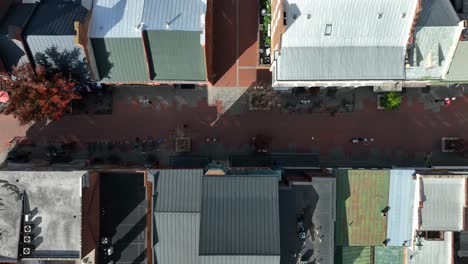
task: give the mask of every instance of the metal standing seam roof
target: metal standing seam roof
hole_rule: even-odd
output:
[[[155,233],[158,241],[156,243],[154,250],[156,263],[161,264],[186,264],[188,263],[195,264],[199,263],[198,259],[199,241],[199,237],[200,213],[183,213],[179,212],[175,213],[163,212],[158,212],[154,214],[156,226]]]
[[[405,48],[396,46],[393,47],[385,46],[374,47],[370,46],[366,47],[362,46],[358,47],[344,46],[342,47],[283,47],[277,61],[277,80],[281,81],[308,80],[312,81],[329,80],[381,80],[385,79],[392,80],[401,80],[405,78],[405,71],[404,67],[405,57]]]
[[[58,52],[63,52],[64,50],[71,51],[76,49],[79,51],[78,60],[83,61],[85,58],[84,50],[75,44],[74,35],[62,35],[58,36],[44,35],[30,35],[25,38],[33,57],[38,53],[44,53],[48,48],[56,47]]]
[[[96,0],[93,9],[89,36],[92,38],[141,38],[141,31],[138,27],[142,21],[142,17],[144,8],[145,0]]]
[[[390,209],[387,215],[387,239],[389,239],[388,246],[396,246],[401,247],[404,242],[406,246],[411,247],[413,241],[412,236],[413,215],[413,211],[415,191],[415,180],[413,180],[414,170],[391,170],[390,173],[389,200],[389,205]]]
[[[23,28],[32,14],[37,4],[15,4],[9,9],[7,14],[0,25],[0,57],[4,64],[7,70],[10,70],[12,66],[20,65],[24,63],[28,63],[29,61],[24,50],[23,44],[19,41],[15,39],[12,39],[11,32],[9,32],[11,26],[16,27]]]
[[[151,172],[155,177],[156,198],[155,205],[155,212],[200,212],[201,204],[202,178],[203,174],[203,170],[199,169],[188,169],[186,170],[152,170]]]
[[[459,25],[460,19],[449,0],[422,0],[422,10],[418,18],[415,33],[415,41],[412,49],[409,49],[409,63],[412,67],[406,69],[406,78],[410,80],[413,79],[440,79],[444,77],[452,61],[457,43],[463,29],[463,27]],[[427,63],[433,65],[428,68]],[[428,59],[432,60],[429,62]]]
[[[468,81],[468,62],[466,58],[468,58],[468,41],[459,41],[452,61],[447,76],[447,80],[450,81]]]
[[[155,73],[154,80],[172,80],[195,81],[206,81],[205,53],[203,48],[200,44],[200,36],[201,32],[193,31],[183,31],[149,30],[147,33],[153,67]]]
[[[289,0],[285,7],[287,15],[287,23],[286,30],[281,39],[281,49],[276,68],[277,80],[364,80],[404,79],[404,59],[406,45],[415,14],[418,0],[396,0],[391,2],[384,0],[367,1],[363,0],[355,1],[340,0],[336,1],[320,0]],[[296,51],[285,51],[286,47]]]
[[[225,256],[229,259],[232,254],[236,258],[249,255],[280,256],[278,185],[278,177],[237,177],[233,176],[227,177],[205,176],[202,183],[202,205],[200,231],[200,255],[204,256],[209,255]]]
[[[386,232],[387,218],[382,216],[381,212],[388,204],[389,178],[390,173],[389,170],[370,170],[358,169],[354,170],[342,169],[334,170],[337,180],[336,231],[336,244],[347,246],[368,246],[381,245],[386,236]]]
[[[143,42],[141,38],[91,38],[91,41],[100,77],[103,82],[144,82],[149,81],[146,59],[143,46]]]
[[[409,248],[406,257],[406,263],[425,264],[439,264],[452,263],[453,259],[453,232],[444,232],[444,241],[429,241],[422,239],[421,244],[420,250],[417,246],[413,252]]]
[[[446,26],[453,26],[460,22],[460,19],[449,0],[422,0],[422,9],[420,13],[418,18],[417,27],[421,27]]]
[[[207,7],[206,0],[144,0],[144,5],[142,19],[146,30],[197,31],[204,31],[205,27],[205,23],[204,19]]]
[[[420,222],[421,220],[420,230],[453,231],[458,231],[463,230],[463,220],[465,201],[466,190],[465,189],[465,178],[434,178],[422,177],[421,190],[423,194],[423,208],[420,209]]]
[[[415,41],[412,49],[409,50],[409,63],[411,67],[406,69],[406,79],[410,80],[415,79],[442,79],[452,61],[452,55],[458,42],[459,37],[463,28],[458,26],[430,27],[420,27],[416,28]],[[428,67],[429,62],[432,66]]]
[[[80,4],[76,4],[59,0],[47,0],[40,3],[30,20],[24,32],[24,36],[33,35],[76,35],[74,24],[75,21],[83,22],[88,14],[88,10]]]

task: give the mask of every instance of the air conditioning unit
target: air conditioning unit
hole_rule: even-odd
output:
[[[27,235],[23,237],[23,242],[27,244],[28,244],[32,243],[33,237],[32,235]]]
[[[23,250],[23,255],[25,256],[29,256],[31,253],[31,248],[29,247],[24,247]]]
[[[24,227],[24,231],[25,233],[29,233],[32,232],[32,227],[33,229],[32,225],[25,225]]]

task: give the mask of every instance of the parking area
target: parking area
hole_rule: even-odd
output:
[[[311,182],[292,183],[290,186],[281,188],[279,192],[280,214],[281,264],[294,264],[299,263],[303,264],[320,263],[333,263],[334,246],[333,241],[334,216],[335,212],[334,207],[335,183],[333,178],[313,178]]]
[[[110,263],[111,260],[115,263],[145,263],[147,256],[147,206],[146,193],[144,183],[144,175],[141,173],[102,173],[100,185],[101,195],[101,227],[100,263]]]

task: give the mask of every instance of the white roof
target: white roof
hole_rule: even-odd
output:
[[[0,189],[5,188],[14,189],[14,192],[8,192],[16,197],[16,193],[20,193],[24,202],[23,213],[31,213],[32,219],[34,239],[32,243],[35,247],[31,254],[32,258],[71,259],[78,259],[81,255],[81,190],[82,176],[87,173],[84,171],[62,172],[56,172],[46,171],[42,172],[28,171],[0,171],[0,178],[2,184]],[[8,245],[7,249],[17,247],[20,234],[19,233],[21,226],[13,224],[22,218],[21,210],[23,205],[20,203],[20,207],[13,210],[14,214],[9,215],[7,211],[0,210],[0,225],[8,234],[12,234],[16,233],[16,240],[7,238],[7,242],[3,241],[3,235],[0,239],[1,248],[3,251],[4,245]],[[4,195],[5,191],[0,193]]]
[[[413,252],[409,248],[406,255],[406,259],[405,263],[412,264],[433,264],[452,263],[453,253],[453,232],[444,232],[444,240],[440,241],[429,240],[421,239],[420,242],[422,246],[420,247],[416,246]],[[420,244],[417,240],[415,244]]]
[[[405,56],[406,48],[414,18],[418,0],[333,0],[290,0],[285,2],[284,9],[287,15],[287,22],[286,29],[281,38],[281,49],[277,62],[276,80],[299,81],[346,80],[401,80],[405,78]]]
[[[143,10],[145,1],[141,0],[96,0],[92,13],[92,18],[89,37],[94,38],[136,38],[141,37],[141,29],[138,27],[142,20]]]
[[[420,230],[453,231],[459,231],[463,229],[463,219],[465,200],[465,178],[460,177],[454,178],[444,178],[440,177],[434,178],[422,177],[422,182],[420,190],[422,194],[423,209],[422,207],[420,218],[421,223]]]
[[[203,31],[205,27],[206,0],[145,0],[142,22],[144,23],[146,30],[171,30],[194,31]]]
[[[326,0],[290,0],[285,2],[285,10],[287,14],[287,28],[282,37],[282,47],[339,46],[406,46],[413,21],[418,0],[336,0],[332,1]],[[331,34],[325,36],[326,25],[331,25]]]

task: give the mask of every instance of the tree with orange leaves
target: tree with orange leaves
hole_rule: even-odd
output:
[[[12,114],[19,120],[22,125],[27,124],[33,121],[56,120],[60,118],[66,111],[70,109],[70,101],[81,98],[78,92],[74,91],[75,83],[67,80],[59,73],[52,75],[47,74],[46,69],[40,66],[36,68],[36,74],[30,65],[24,64],[13,68],[11,75],[1,75],[3,89],[9,93],[9,101],[4,112],[6,114]]]

